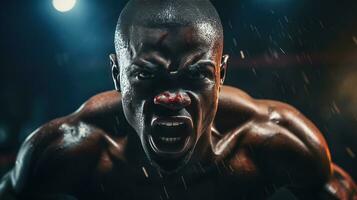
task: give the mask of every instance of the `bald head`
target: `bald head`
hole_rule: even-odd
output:
[[[117,26],[115,36],[115,42],[116,52],[119,57],[126,51],[130,50],[130,38],[136,27],[141,27],[163,29],[174,29],[191,27],[192,28],[212,43],[212,45],[223,45],[223,31],[220,19],[217,12],[209,0],[130,0],[120,15]]]
[[[128,123],[134,128],[140,139],[143,148],[148,158],[162,168],[169,169],[176,169],[185,164],[190,158],[199,139],[209,127],[213,121],[217,107],[219,89],[224,79],[226,69],[227,55],[222,60],[223,42],[223,32],[221,22],[215,9],[209,0],[131,0],[122,12],[117,25],[115,40],[117,59],[112,59],[112,73],[114,84],[121,92],[123,110]],[[185,119],[185,129],[163,129],[155,125],[154,121],[168,117],[170,115]],[[170,93],[185,96],[187,101],[179,107],[172,109],[156,100]],[[183,137],[178,143],[169,145],[158,139],[176,133]]]

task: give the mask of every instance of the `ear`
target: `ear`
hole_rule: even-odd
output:
[[[116,55],[117,54],[110,54],[109,56],[110,60],[110,64],[112,69],[112,77],[115,87],[116,90],[119,91],[120,91],[120,73],[119,73],[120,71],[117,60]]]
[[[222,62],[220,66],[220,83],[222,86],[225,80],[227,71],[227,67],[229,56],[230,55],[224,55],[222,58]]]

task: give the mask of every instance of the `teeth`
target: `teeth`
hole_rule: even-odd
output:
[[[169,127],[182,125],[184,123],[182,122],[159,122],[158,124],[162,126],[169,126]]]
[[[170,138],[166,137],[160,137],[160,140],[164,142],[170,143],[174,143],[179,141],[182,139],[179,137]]]

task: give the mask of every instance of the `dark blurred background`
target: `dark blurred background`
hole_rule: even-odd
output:
[[[217,0],[214,2],[221,16],[225,30],[225,52],[231,55],[228,76],[226,83],[243,89],[254,97],[279,100],[291,104],[300,110],[317,125],[327,139],[334,162],[343,167],[357,180],[357,1],[350,0]],[[26,137],[39,126],[47,121],[73,112],[88,98],[100,92],[113,89],[111,79],[108,55],[114,52],[113,38],[117,18],[127,0],[78,0],[72,11],[61,13],[54,9],[51,0],[12,0],[2,2],[0,8],[1,31],[0,74],[0,175],[12,166],[19,146]]]

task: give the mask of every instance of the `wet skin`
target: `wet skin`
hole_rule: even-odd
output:
[[[285,185],[302,187],[309,191],[300,191],[300,195],[331,195],[341,197],[340,199],[351,199],[355,191],[355,185],[348,175],[332,164],[333,174],[329,172],[330,162],[324,140],[314,126],[299,113],[288,105],[272,101],[254,100],[240,90],[223,86],[219,100],[219,107],[211,136],[213,141],[210,145],[203,136],[195,150],[194,157],[181,171],[169,174],[159,170],[148,161],[134,130],[125,122],[119,93],[115,91],[100,94],[90,99],[77,111],[69,116],[55,120],[45,125],[33,133],[22,146],[16,166],[3,180],[1,197],[12,196],[25,199],[37,199],[42,196],[46,199],[49,195],[68,194],[83,199],[166,199],[168,195],[170,199],[238,199],[242,198],[261,199],[268,196],[281,186]]]
[[[202,28],[198,26],[191,26],[166,29],[162,28],[135,27],[135,32],[131,35],[132,57],[128,65],[119,69],[121,77],[114,75],[114,81],[119,84],[119,78],[122,97],[123,111],[128,122],[137,132],[144,150],[151,161],[164,169],[171,170],[185,164],[193,152],[194,147],[203,134],[208,142],[208,132],[217,109],[218,93],[221,82],[220,73],[224,73],[225,65],[220,66],[222,51],[218,41],[213,43],[206,32],[210,32],[212,28],[207,25]],[[115,58],[112,57],[113,68],[114,72],[117,67]],[[165,142],[171,138],[180,140],[177,142]]]
[[[14,169],[4,177],[0,187],[0,198],[32,199],[49,198],[61,194],[70,195],[79,199],[262,199],[268,197],[284,185],[302,199],[331,199],[335,196],[341,199],[349,199],[356,198],[356,186],[349,176],[336,166],[332,164],[327,145],[319,130],[305,117],[289,105],[273,101],[253,99],[240,90],[222,85],[227,65],[227,57],[222,57],[222,38],[213,40],[215,34],[208,24],[204,26],[194,26],[171,28],[135,26],[130,36],[130,51],[127,56],[111,56],[114,83],[121,92],[111,91],[97,95],[88,100],[80,109],[68,116],[50,122],[37,130],[26,140],[21,149]]]

